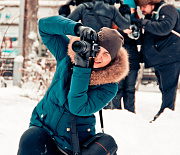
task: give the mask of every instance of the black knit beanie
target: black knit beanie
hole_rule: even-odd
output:
[[[111,58],[113,61],[116,57],[118,53],[124,42],[124,38],[123,37],[117,30],[108,28],[107,27],[103,27],[103,29],[102,27],[98,33],[98,45],[103,47],[110,53],[111,57]]]

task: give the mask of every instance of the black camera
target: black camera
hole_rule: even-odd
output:
[[[137,25],[134,24],[130,26],[130,28],[132,31],[133,32],[129,35],[127,35],[131,38],[136,40],[137,39],[140,37],[140,30]]]
[[[73,51],[77,53],[79,53],[83,55],[87,53],[88,52],[90,52],[90,57],[94,57],[92,58],[96,57],[97,54],[99,50],[99,45],[95,43],[94,44],[94,40],[92,43],[90,43],[86,41],[75,41],[74,43],[73,41],[72,47]]]
[[[138,36],[138,29],[136,25],[131,25],[130,28],[132,30],[132,34],[136,39]]]

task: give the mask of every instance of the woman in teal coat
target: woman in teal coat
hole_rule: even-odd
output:
[[[29,129],[25,131],[21,138],[19,146],[18,155],[27,155],[53,154],[51,155],[60,154],[65,154],[65,152],[72,153],[71,138],[71,128],[70,113],[74,114],[76,119],[77,128],[80,144],[87,140],[91,136],[95,134],[95,118],[94,113],[102,109],[116,94],[118,87],[116,83],[118,82],[128,74],[128,58],[127,51],[122,47],[123,37],[115,30],[107,28],[103,28],[100,32],[96,33],[93,29],[81,25],[81,24],[60,16],[54,16],[50,17],[39,19],[39,32],[44,43],[57,60],[57,67],[51,84],[42,100],[37,105],[33,110]],[[85,53],[84,55],[76,53],[72,50],[72,44],[75,40],[79,40],[79,37],[73,37],[78,36],[88,41],[92,40],[96,40],[100,48],[100,49],[95,59],[93,68],[89,68],[89,52]],[[98,35],[98,40],[96,39]]]

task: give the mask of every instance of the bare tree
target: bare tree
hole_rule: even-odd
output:
[[[37,14],[39,5],[38,4],[38,0],[25,0],[25,6],[24,23],[24,30],[23,41],[24,39],[23,44],[23,57],[26,57],[31,52],[32,48],[33,41],[32,40],[28,38],[29,33],[32,31],[36,33],[37,33]]]

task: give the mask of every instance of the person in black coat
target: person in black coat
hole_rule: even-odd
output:
[[[143,37],[142,49],[143,55],[143,59],[146,68],[154,67],[160,90],[162,94],[162,103],[160,109],[153,119],[154,122],[164,110],[166,108],[173,110],[175,109],[175,102],[177,89],[178,81],[180,70],[180,38],[176,34],[172,33],[172,29],[180,34],[180,19],[179,14],[176,8],[172,5],[164,5],[165,2],[160,0],[135,0],[136,5],[139,6],[142,12],[145,16],[145,19],[134,19],[133,23],[134,22],[140,25],[145,31]]]
[[[124,43],[123,47],[128,51],[129,56],[129,60],[130,68],[128,76],[126,76],[126,78],[119,82],[118,87],[118,91],[116,95],[112,100],[104,109],[122,109],[122,106],[121,99],[123,99],[124,109],[125,109],[131,112],[135,113],[135,87],[138,74],[138,71],[140,67],[140,59],[138,50],[137,46],[139,43],[140,31],[138,27],[135,25],[133,24],[129,27],[132,29],[120,30],[120,32],[124,38]],[[129,3],[130,4],[128,4],[131,9],[131,19],[133,18],[137,18],[139,17],[136,9],[137,9],[136,5],[135,5],[132,0],[131,4],[128,0]]]
[[[104,2],[104,0],[96,0],[92,2],[90,2],[82,3],[78,5],[76,9],[68,16],[66,17],[72,20],[77,21],[81,20],[82,24],[84,25],[92,28],[97,32],[103,27],[113,28],[112,27],[112,23],[115,23],[121,30],[129,28],[130,24],[130,9],[129,7],[125,7],[122,9],[125,13],[125,16],[122,16],[122,15],[114,6]]]

